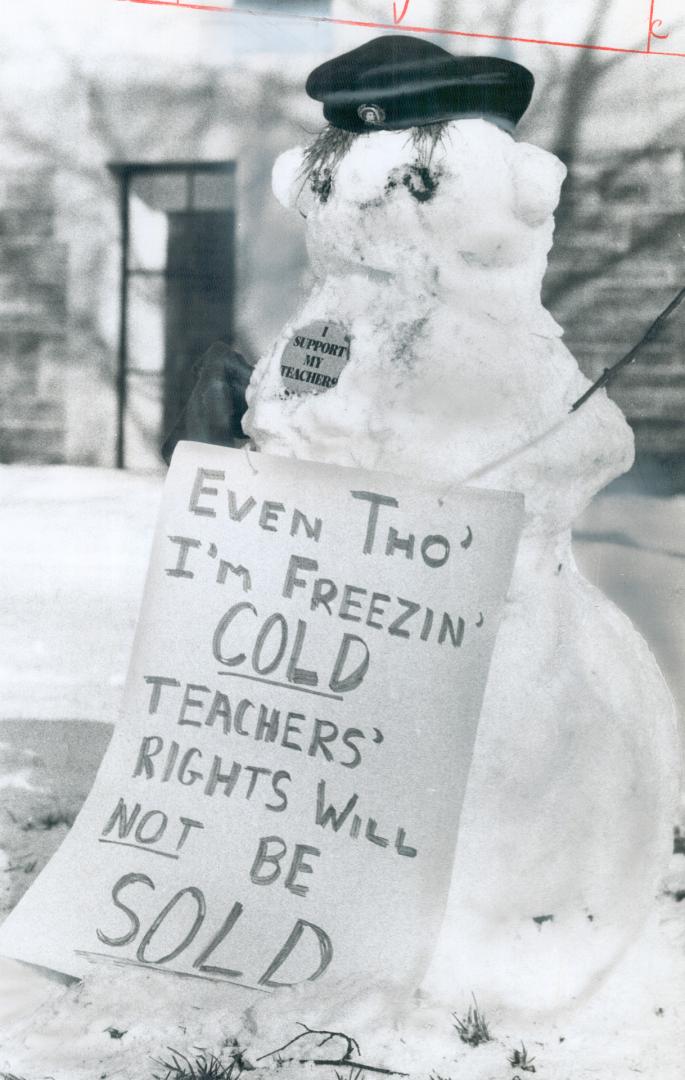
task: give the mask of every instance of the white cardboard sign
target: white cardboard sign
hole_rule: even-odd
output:
[[[465,488],[441,500],[438,490],[408,479],[183,442],[176,451],[166,483],[121,717],[91,793],[62,847],[0,930],[0,952],[77,976],[92,962],[111,961],[230,982],[266,993],[281,985],[371,971],[408,986],[417,985],[428,963],[443,915],[481,699],[522,522],[520,495]]]

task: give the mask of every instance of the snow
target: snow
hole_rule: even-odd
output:
[[[255,1076],[334,1080],[335,1070],[287,1064],[278,1068],[275,1057],[260,1063],[257,1059],[297,1036],[301,1022],[314,1029],[344,1032],[357,1040],[364,1063],[395,1069],[420,1080],[434,1075],[472,1080],[500,1080],[528,1075],[509,1067],[508,1060],[523,1042],[541,1080],[632,1080],[637,1074],[667,1080],[680,1080],[685,1033],[682,989],[685,977],[685,912],[673,898],[662,892],[645,932],[606,981],[584,1005],[551,1018],[532,1013],[516,1017],[479,1002],[493,1040],[474,1047],[462,1043],[454,1029],[453,1012],[464,1018],[471,1002],[468,998],[437,1001],[424,996],[400,1003],[388,987],[346,986],[324,997],[319,990],[286,992],[246,1007],[231,988],[122,968],[105,969],[72,988],[59,987],[27,975],[13,978],[14,1023],[4,1019],[0,1055],[0,1067],[31,1080],[48,1076],[58,1080],[91,1080],[95,1076],[131,1078],[153,1076],[153,1060],[170,1057],[168,1047],[190,1056],[200,1048],[228,1059],[234,1038],[250,1062],[261,1066]],[[675,855],[671,877],[685,885],[685,857]]]
[[[10,988],[5,1001],[0,992],[0,1066],[30,1080],[49,1075],[58,1080],[89,1080],[103,1073],[119,1077],[152,1075],[151,1059],[166,1055],[168,1045],[185,1052],[198,1045],[218,1053],[224,1041],[238,1035],[255,1057],[295,1036],[298,1021],[348,1031],[360,1041],[363,1060],[411,1072],[422,1080],[430,1073],[473,1080],[515,1076],[506,1061],[523,1040],[542,1080],[629,1080],[639,1074],[677,1080],[684,1050],[685,908],[673,895],[685,886],[685,855],[675,855],[659,896],[646,929],[600,989],[577,1008],[550,1018],[534,1011],[516,1018],[481,1001],[495,1041],[473,1048],[461,1043],[453,1029],[452,1010],[465,1014],[470,1000],[464,993],[447,1001],[412,1003],[399,1018],[381,988],[317,1009],[294,1000],[244,1017],[244,1006],[225,988],[119,969],[96,974],[73,990],[34,977],[5,961],[0,966],[0,984]],[[12,541],[3,564],[3,639],[13,652],[3,674],[4,715],[54,719],[70,715],[102,720],[115,717],[161,486],[159,479],[101,470],[12,467],[0,470],[6,527]],[[575,552],[586,574],[631,612],[666,668],[673,659],[673,687],[685,704],[681,664],[684,627],[682,597],[685,590],[685,498],[661,499],[631,494],[597,497],[580,521]],[[26,788],[40,787],[29,755],[2,756],[3,777]],[[32,639],[39,630],[54,643],[42,660],[43,694],[34,696]],[[90,571],[81,578],[69,552],[90,553]],[[91,649],[91,626],[99,618],[99,649]],[[109,688],[97,700],[91,694],[97,683]],[[26,723],[26,745],[31,746],[33,725]],[[115,1040],[107,1030],[128,1032]]]
[[[601,394],[570,419],[561,432],[554,427],[587,384],[560,339],[561,330],[540,303],[540,287],[553,234],[553,215],[566,169],[552,154],[514,139],[485,120],[451,122],[435,148],[416,147],[407,132],[383,132],[357,138],[337,168],[330,197],[322,203],[299,174],[304,152],[287,151],[275,164],[276,195],[294,212],[306,215],[306,238],[315,284],[272,348],[259,362],[249,390],[248,429],[263,451],[398,471],[448,484],[459,483],[550,429],[542,445],[478,477],[478,484],[525,492],[530,513],[529,529],[557,532],[577,516],[594,492],[631,464],[632,439],[619,411]],[[349,360],[333,393],[283,396],[279,360],[285,344],[297,328],[322,319],[342,324],[353,337]],[[436,187],[428,199],[421,169],[427,169]]]
[[[601,390],[575,412],[570,407],[589,386],[539,297],[565,167],[552,155],[510,137],[491,123],[468,119],[448,123],[434,142],[425,132],[377,132],[352,139],[334,168],[329,157],[308,175],[305,166],[316,154],[289,151],[275,166],[275,193],[288,208],[303,215],[314,281],[302,305],[258,364],[248,391],[247,430],[262,451],[430,478],[446,491],[464,483],[518,491],[525,495],[526,523],[490,669],[464,805],[447,914],[426,985],[439,994],[473,991],[509,1007],[551,1009],[584,996],[640,930],[667,859],[676,802],[679,757],[675,709],[654,657],[629,620],[577,571],[570,545],[570,525],[597,492],[629,468],[633,458],[633,437],[620,411]],[[284,393],[280,359],[288,341],[330,321],[350,336],[349,360],[333,387],[317,393]]]
[[[73,718],[113,722],[117,716],[163,480],[159,477],[112,470],[54,466],[43,468],[0,465],[0,501],[3,507],[0,576],[0,627],[4,648],[0,659],[1,716],[31,719]],[[685,714],[685,664],[685,497],[663,498],[637,493],[596,497],[575,525],[574,553],[583,574],[626,612],[650,643],[674,693],[681,715]],[[94,626],[99,644],[92,648]]]
[[[230,1054],[233,1037],[267,1076],[279,1067],[269,1051],[295,1037],[298,1021],[312,1028],[346,1032],[361,1043],[363,1061],[408,1073],[482,1080],[518,1075],[507,1059],[524,1042],[540,1076],[556,1080],[626,1080],[638,1072],[676,1080],[683,1052],[683,854],[674,855],[665,878],[675,807],[677,754],[671,698],[650,651],[626,618],[594,585],[605,585],[644,627],[682,695],[683,500],[658,501],[614,496],[596,500],[581,523],[580,556],[589,580],[577,574],[567,529],[591,498],[632,460],[632,439],[623,418],[602,392],[569,419],[568,407],[587,385],[538,298],[563,170],[555,159],[478,120],[453,123],[428,163],[439,181],[434,199],[413,197],[415,146],[403,135],[378,134],[355,142],[340,167],[329,202],[317,202],[295,177],[295,155],[279,166],[277,194],[306,213],[309,248],[316,280],[301,309],[259,366],[251,396],[250,423],[261,450],[426,476],[450,487],[466,480],[524,491],[528,518],[490,675],[464,813],[450,901],[431,976],[415,1001],[399,1001],[390,986],[330,986],[325,996],[316,986],[244,1006],[229,989],[121,969],[97,970],[79,986],[57,990],[28,972],[5,975],[23,996],[0,1051],[13,1073],[77,1080],[98,1075],[138,1076],[169,1048]],[[10,495],[5,612],[9,644],[3,676],[12,715],[112,717],[116,707],[159,489],[157,480],[92,471],[11,469],[0,476]],[[278,358],[294,329],[320,319],[341,322],[352,335],[351,358],[335,388],[317,395],[282,395]],[[465,1016],[474,992],[494,1037],[476,1048],[459,1041],[450,1012]],[[286,1061],[280,1075],[322,1074]]]
[[[3,507],[0,546],[4,554],[0,568],[0,623],[4,648],[0,660],[0,682],[3,688],[2,715],[6,717],[63,717],[114,720],[123,686],[161,488],[160,479],[107,470],[54,467],[47,469],[4,466],[0,468],[0,496]]]

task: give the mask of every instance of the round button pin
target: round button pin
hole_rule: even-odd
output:
[[[387,117],[384,109],[377,105],[367,105],[365,104],[358,107],[357,113],[360,119],[366,123],[373,126],[377,126],[383,123]]]
[[[349,359],[350,351],[350,336],[341,324],[319,320],[296,330],[283,350],[280,361],[281,378],[285,389],[295,394],[321,393],[332,388],[337,384],[339,376]]]

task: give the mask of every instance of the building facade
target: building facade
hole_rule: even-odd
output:
[[[263,50],[244,46],[260,19],[244,22],[185,14],[185,22],[129,5],[112,5],[110,34],[92,54],[79,35],[57,49],[55,25],[47,22],[43,38],[29,25],[12,71],[0,73],[2,160],[0,164],[0,462],[102,464],[160,470],[159,443],[187,392],[189,367],[212,339],[226,340],[254,363],[296,305],[308,270],[302,230],[270,194],[270,166],[283,148],[307,141],[320,124],[318,109],[301,91],[308,70],[332,52],[359,42],[330,29],[295,43],[270,23],[263,23]],[[554,73],[547,50],[534,109],[522,127],[522,136],[556,151],[569,166],[544,295],[582,369],[593,379],[633,346],[682,284],[685,229],[685,150],[673,132],[654,140],[640,138],[626,118],[624,138],[607,139],[591,125],[575,130],[554,91]],[[679,312],[610,390],[634,427],[639,454],[669,459],[676,475],[685,457],[685,367],[682,362],[685,313]],[[596,67],[597,96],[585,102],[587,117],[604,112],[604,70]],[[613,100],[620,100],[632,73],[618,66]],[[137,55],[127,38],[133,12],[142,32]],[[173,39],[153,38],[161,25],[173,29]],[[225,50],[216,40],[217,27],[227,34]],[[575,137],[566,145],[556,143],[569,130]]]

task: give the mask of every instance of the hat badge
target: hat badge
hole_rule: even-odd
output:
[[[385,121],[386,117],[385,110],[379,106],[374,104],[369,105],[363,104],[357,109],[357,113],[360,119],[365,123],[371,126],[379,126]]]

